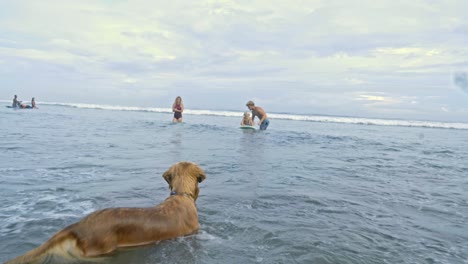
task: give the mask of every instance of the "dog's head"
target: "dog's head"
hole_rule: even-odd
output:
[[[206,177],[205,173],[197,164],[190,162],[178,162],[170,167],[163,175],[163,177],[169,185],[170,190],[179,193],[186,193],[190,194],[195,201],[197,199],[199,192],[198,183],[201,183]]]

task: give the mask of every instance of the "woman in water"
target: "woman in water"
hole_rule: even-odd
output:
[[[175,101],[172,106],[172,111],[173,109],[174,115],[173,122],[182,122],[182,113],[184,110],[184,106],[182,100],[183,99],[179,96],[177,96],[175,100]]]

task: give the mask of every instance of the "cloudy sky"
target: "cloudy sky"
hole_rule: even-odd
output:
[[[40,0],[0,0],[0,99],[10,100],[15,93],[25,102],[35,95],[37,101],[111,104],[148,107],[170,107],[176,95],[182,95],[187,109],[210,109],[246,110],[245,101],[253,100],[268,112],[280,112],[468,122],[468,0],[413,0],[409,1],[383,0],[345,1],[341,0],[227,1],[202,0],[198,1],[113,0]]]

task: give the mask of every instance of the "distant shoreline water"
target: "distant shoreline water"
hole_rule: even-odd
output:
[[[269,119],[278,119],[298,121],[323,122],[330,123],[336,123],[355,124],[368,125],[391,126],[418,127],[435,128],[468,130],[468,123],[456,122],[444,122],[432,121],[412,120],[390,119],[355,117],[337,116],[315,115],[284,113],[268,113]],[[49,102],[38,102],[38,104],[56,106],[70,107],[86,109],[96,109],[118,111],[130,111],[145,112],[166,113],[170,113],[173,111],[169,108],[139,107],[129,106],[91,104],[75,103]],[[215,116],[240,117],[243,115],[244,111],[222,110],[206,110],[186,109],[183,113],[190,115],[208,115]],[[11,101],[0,100],[3,103],[8,103]]]

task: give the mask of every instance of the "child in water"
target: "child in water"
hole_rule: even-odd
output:
[[[254,126],[254,124],[251,117],[250,112],[245,112],[241,123],[241,126]]]

